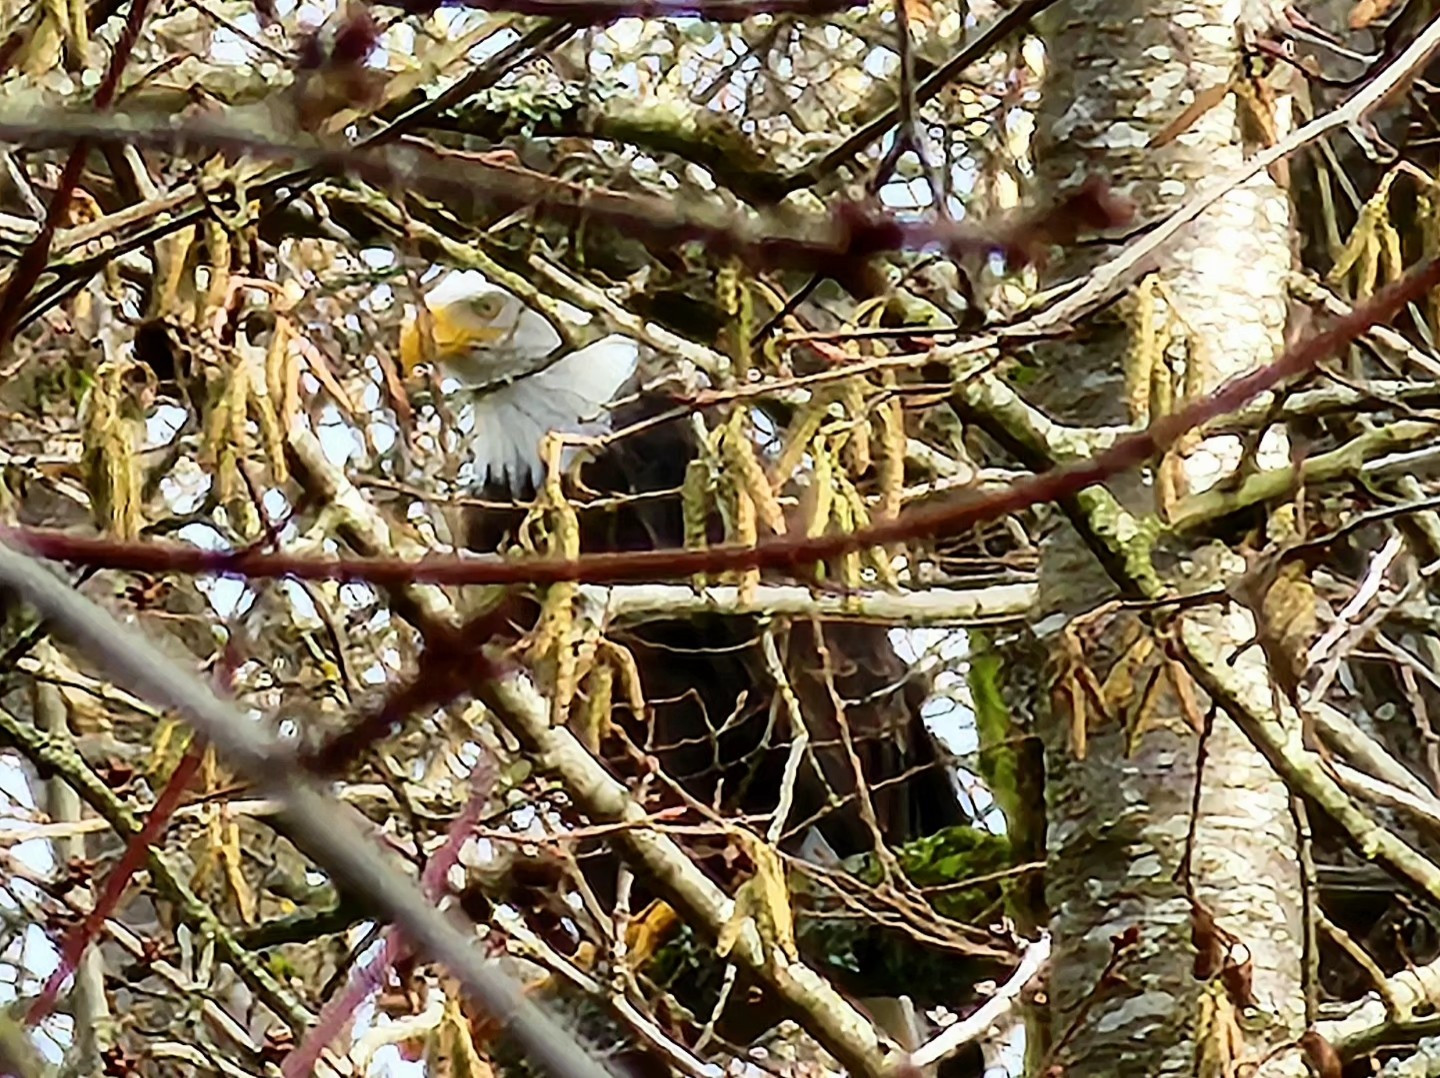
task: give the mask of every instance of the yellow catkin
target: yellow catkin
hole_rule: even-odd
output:
[[[1440,201],[1435,188],[1432,184],[1421,196],[1420,205],[1421,230],[1424,258],[1429,259],[1440,254]],[[1440,334],[1440,289],[1432,289],[1428,300],[1430,324],[1433,337]]]
[[[289,368],[295,366],[291,345],[293,331],[289,318],[278,315],[266,352],[264,374],[267,391],[284,426],[294,420],[299,400],[292,400],[290,392],[291,379]]]
[[[785,444],[772,470],[771,488],[778,493],[794,475],[826,417],[826,406],[822,398],[817,396],[801,407],[794,416],[787,431]]]
[[[1405,273],[1400,235],[1388,218],[1380,222],[1378,230],[1378,241],[1380,249],[1380,265],[1384,280],[1388,283],[1399,279]]]
[[[738,263],[731,261],[722,266],[717,273],[716,282],[716,292],[717,300],[722,310],[727,316],[734,318],[739,310],[739,272]]]
[[[144,523],[143,476],[137,449],[144,434],[143,417],[127,385],[127,378],[137,367],[127,363],[106,363],[99,366],[81,409],[82,418],[83,468],[92,503],[92,515],[98,527],[121,539],[137,538]]]
[[[1355,294],[1358,299],[1367,299],[1373,295],[1378,281],[1381,246],[1378,229],[1369,233],[1365,240],[1362,257],[1357,265],[1357,279]]]
[[[1150,417],[1157,418],[1171,414],[1174,409],[1174,393],[1173,374],[1168,356],[1162,353],[1155,357],[1149,371],[1150,387],[1148,396]]]
[[[709,465],[702,459],[693,459],[688,463],[681,491],[681,500],[684,543],[687,549],[701,549],[708,545],[708,525],[710,509],[711,473]],[[695,586],[703,589],[707,582],[706,574],[697,574],[694,580]]]
[[[250,377],[237,351],[235,361],[232,366],[227,387],[228,396],[225,414],[227,419],[227,435],[237,452],[242,452],[246,439],[247,430],[246,421],[250,392]]]
[[[841,582],[847,589],[856,590],[861,587],[861,562],[859,553],[854,550],[841,556],[838,575]],[[853,533],[856,529],[853,506],[849,499],[843,496],[833,499],[833,517],[839,530],[845,533]]]
[[[1327,278],[1332,285],[1337,284],[1363,261],[1372,261],[1377,254],[1376,237],[1380,222],[1388,217],[1388,201],[1390,186],[1395,174],[1391,172],[1383,178],[1376,192],[1361,208],[1355,225]],[[1362,279],[1366,273],[1362,267]]]
[[[210,397],[214,403],[205,428],[205,444],[202,448],[202,458],[210,462],[218,496],[221,503],[234,518],[230,523],[238,530],[246,531],[245,522],[252,513],[248,489],[242,481],[240,469],[248,444],[246,423],[249,376],[239,362],[232,362],[216,369],[216,375],[224,380]]]
[[[229,295],[232,248],[230,232],[224,225],[212,220],[206,226],[206,242],[208,253],[209,280],[204,298],[205,312],[215,311],[225,305]],[[206,321],[203,311],[198,321],[203,325]]]
[[[272,474],[277,484],[288,481],[288,469],[285,448],[285,437],[274,399],[270,395],[261,371],[251,371],[253,383],[249,397],[252,416],[260,429],[261,439]]]
[[[687,465],[685,477],[681,489],[681,499],[684,534],[684,545],[689,549],[699,549],[708,545],[709,498],[711,491],[711,470],[705,461],[693,458]]]
[[[734,316],[734,339],[732,347],[735,375],[740,380],[745,380],[753,366],[752,347],[751,343],[755,330],[753,292],[737,269],[737,283],[736,310]]]
[[[1135,332],[1131,335],[1130,352],[1125,361],[1126,404],[1131,423],[1142,424],[1148,420],[1151,409],[1150,401],[1151,379],[1150,373],[1154,365],[1162,360],[1157,337],[1155,311],[1157,296],[1157,276],[1152,273],[1145,276],[1138,286],[1136,299],[1137,307]]]
[[[822,439],[816,443],[815,463],[811,478],[810,512],[806,522],[806,534],[808,538],[815,538],[824,534],[830,524],[834,494],[834,479],[833,456],[828,440]]]
[[[732,469],[732,478],[751,498],[754,503],[758,521],[775,534],[786,534],[786,525],[779,502],[756,456],[753,442],[748,434],[748,413],[738,409],[727,422],[722,447],[727,465]]]
[[[1428,258],[1440,252],[1440,212],[1437,212],[1437,194],[1432,182],[1432,186],[1426,187],[1417,197],[1417,217],[1420,225],[1423,250],[1423,255]]]
[[[159,287],[152,292],[150,315],[156,317],[168,315],[182,317],[181,302],[182,287],[186,282],[185,272],[190,266],[190,259],[197,236],[197,230],[193,227],[182,230],[171,237],[157,242],[156,251],[163,270]]]
[[[253,926],[258,917],[258,900],[246,878],[239,824],[231,815],[224,820],[223,825],[225,838],[220,848],[220,856],[226,881],[234,898],[242,923]]]
[[[627,704],[636,718],[649,721],[650,713],[649,707],[645,699],[638,665],[631,650],[603,637],[599,642],[599,650],[604,654],[609,665],[613,667],[620,679]]]
[[[863,554],[856,556],[872,566],[882,587],[892,590],[899,590],[899,581],[890,554],[883,546],[868,547]],[[843,499],[847,503],[854,530],[862,530],[869,527],[873,519],[865,499],[853,482],[842,476],[840,481]]]
[[[583,742],[592,753],[599,753],[601,744],[610,729],[615,670],[607,663],[600,663],[592,669],[586,683],[587,692],[577,732]]]
[[[531,645],[531,653],[537,657],[552,656],[555,668],[552,701],[552,723],[558,725],[563,723],[578,686],[579,666],[577,631],[574,606],[579,587],[570,581],[550,585],[545,592],[540,616]],[[564,494],[561,482],[563,440],[548,435],[542,446],[542,456],[547,470],[538,501],[544,509],[549,534],[548,543],[550,556],[572,559],[578,556],[580,544],[578,515]]]
[[[757,517],[755,504],[745,489],[737,487],[735,491],[734,512],[734,541],[744,546],[754,546],[758,538]],[[748,603],[754,600],[759,581],[759,572],[755,569],[747,569],[742,572],[739,589],[741,603]]]
[[[861,377],[844,380],[841,386],[841,398],[846,411],[854,424],[844,445],[844,453],[848,469],[852,475],[861,475],[870,468],[870,428],[865,391],[869,383]]]

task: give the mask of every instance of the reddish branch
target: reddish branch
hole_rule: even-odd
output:
[[[367,966],[354,972],[345,990],[326,1004],[315,1025],[300,1046],[286,1057],[281,1068],[284,1078],[299,1078],[313,1074],[321,1052],[339,1036],[345,1025],[368,996],[380,987],[389,969],[411,951],[403,933],[393,927],[387,929],[381,951]],[[472,772],[470,781],[471,793],[463,811],[451,824],[444,843],[426,862],[421,878],[422,889],[429,900],[437,901],[444,892],[447,875],[457,861],[466,841],[477,827],[494,783],[495,771],[493,760],[487,755],[482,757]]]
[[[1328,330],[1295,345],[1273,363],[1236,378],[1175,413],[1158,419],[1147,430],[1125,437],[1091,459],[1021,480],[1002,490],[917,510],[853,533],[772,538],[752,547],[720,546],[697,550],[664,550],[583,555],[573,560],[507,560],[496,557],[429,557],[416,561],[370,557],[314,558],[256,551],[216,552],[175,544],[133,543],[78,537],[50,529],[0,528],[0,539],[41,557],[89,566],[150,573],[221,574],[252,578],[284,577],[369,582],[386,588],[421,582],[444,585],[585,582],[600,583],[675,578],[745,569],[792,569],[832,559],[859,549],[959,531],[1038,504],[1062,500],[1154,457],[1186,434],[1235,410],[1265,391],[1299,375],[1440,284],[1440,259],[1432,259],[1336,322]]]
[[[123,854],[110,873],[91,911],[67,936],[62,945],[60,961],[26,1014],[26,1025],[35,1026],[50,1014],[58,1000],[60,990],[76,969],[86,949],[118,906],[130,881],[145,862],[153,846],[158,842],[200,765],[204,751],[203,743],[197,738],[190,746],[173,772],[140,829],[129,840]]]
[[[552,18],[585,25],[603,24],[624,18],[698,18],[713,22],[737,22],[759,14],[811,17],[830,15],[855,7],[864,7],[864,0],[400,0],[399,6],[410,13],[427,13],[441,6],[458,6],[487,11]]]
[[[427,707],[440,708],[495,673],[494,664],[480,649],[500,635],[518,614],[513,598],[508,596],[491,609],[473,618],[457,631],[431,623],[422,623],[426,645],[413,678],[385,699],[378,708],[318,748],[302,754],[301,763],[314,774],[327,775],[338,773],[370,744],[400,727],[409,716]]]
[[[111,872],[91,911],[66,939],[61,949],[61,960],[27,1014],[26,1023],[32,1026],[40,1022],[52,1011],[64,982],[74,973],[84,952],[97,936],[106,919],[113,915],[130,880],[147,858],[177,809],[201,762],[206,747],[198,737],[193,741],[171,775],[142,826],[128,841],[123,855]],[[222,650],[212,675],[218,691],[229,693],[240,661],[233,644]]]
[[[131,127],[68,114],[61,123],[0,123],[0,140],[40,149],[77,141],[122,143],[177,152],[202,146],[228,154],[285,160],[333,174],[356,178],[386,190],[414,190],[452,205],[479,202],[496,213],[533,212],[564,224],[606,223],[660,253],[696,243],[718,258],[735,257],[755,272],[789,269],[823,273],[863,296],[873,290],[871,259],[891,251],[933,251],[952,257],[1002,255],[1012,267],[1040,260],[1052,244],[1071,242],[1080,233],[1120,227],[1130,220],[1131,207],[1094,180],[1049,207],[985,225],[939,218],[901,217],[868,202],[841,202],[824,221],[779,210],[744,216],[711,204],[690,208],[668,198],[627,193],[563,181],[519,166],[499,164],[482,155],[443,151],[410,139],[391,149],[327,148],[262,140],[234,130],[200,121],[177,127]]]
[[[49,205],[39,233],[20,256],[12,270],[9,282],[0,298],[0,352],[7,345],[17,325],[25,300],[46,266],[55,234],[68,213],[72,196],[79,182],[91,144],[90,140],[82,138],[73,145]],[[149,0],[132,0],[128,16],[94,97],[93,108],[96,112],[107,112],[113,104],[121,77],[140,34]]]

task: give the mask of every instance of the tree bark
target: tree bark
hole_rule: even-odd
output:
[[[1253,962],[1255,1010],[1233,1015],[1251,1062],[1304,1028],[1302,892],[1294,821],[1287,789],[1236,727],[1222,715],[1202,737],[1194,727],[1199,710],[1185,704],[1186,681],[1164,658],[1164,645],[1136,614],[1072,620],[1117,594],[1117,582],[1059,513],[1042,542],[1041,607],[1047,616],[1040,622],[1052,691],[1033,701],[1046,747],[1048,834],[1047,898],[1055,947],[1050,980],[1049,1050],[1066,1075],[1215,1073],[1220,1042],[1213,1020],[1219,986],[1197,976],[1192,897],[1240,942],[1232,956]],[[1215,95],[1234,76],[1245,80],[1240,41],[1263,17],[1232,2],[1079,0],[1049,9],[1040,28],[1047,47],[1047,74],[1035,135],[1037,179],[1049,193],[1099,172],[1136,203],[1141,222],[1161,217],[1258,146],[1265,122],[1246,101],[1256,84],[1229,93],[1161,146],[1150,144],[1197,99]],[[1167,249],[1153,275],[1071,341],[1039,350],[1035,401],[1057,418],[1084,426],[1143,421],[1164,409],[1167,384],[1176,403],[1275,357],[1283,344],[1292,243],[1288,195],[1271,174],[1262,173],[1220,200]],[[1161,511],[1174,490],[1203,491],[1235,468],[1243,451],[1237,438],[1215,438],[1184,447],[1176,459],[1110,484],[1121,505],[1140,521]],[[1238,554],[1220,542],[1165,551],[1161,573],[1184,591],[1245,567]],[[1253,624],[1240,608],[1209,607],[1197,615],[1229,654],[1253,638]],[[1267,708],[1272,690],[1259,648],[1249,647],[1237,666]],[[1075,277],[1114,251],[1092,249],[1055,268],[1054,281]],[[1076,664],[1086,666],[1105,690],[1103,710],[1085,698]],[[1275,86],[1270,118],[1282,134],[1289,124],[1289,99]],[[1267,443],[1261,460],[1285,463],[1286,446]],[[1115,940],[1137,930],[1139,940],[1117,957]],[[1075,723],[1089,724],[1083,758],[1077,752]],[[1292,1052],[1266,1074],[1302,1067]],[[1120,978],[1101,980],[1113,958]]]

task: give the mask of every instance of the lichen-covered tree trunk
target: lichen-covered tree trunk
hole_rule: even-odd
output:
[[[1194,727],[1206,704],[1186,707],[1184,680],[1149,627],[1133,613],[1074,619],[1115,594],[1116,583],[1060,516],[1042,544],[1043,621],[1052,692],[1037,704],[1046,743],[1048,832],[1047,895],[1055,944],[1051,981],[1050,1049],[1067,1076],[1219,1074],[1234,1057],[1213,1028],[1215,1017],[1241,1031],[1244,1057],[1255,1061],[1303,1028],[1301,883],[1292,810],[1286,789],[1241,733],[1221,715],[1203,740]],[[1246,26],[1263,27],[1263,16],[1234,1],[1081,0],[1052,7],[1040,26],[1047,48],[1047,75],[1035,140],[1038,179],[1049,193],[1098,172],[1136,202],[1140,221],[1159,218],[1241,161],[1265,136],[1290,124],[1285,86],[1253,78],[1241,62]],[[1035,401],[1059,419],[1085,426],[1142,421],[1276,356],[1283,343],[1292,252],[1289,198],[1274,176],[1264,172],[1226,195],[1162,253],[1153,274],[1073,340],[1039,351]],[[1238,440],[1219,438],[1187,445],[1173,459],[1110,487],[1137,520],[1164,513],[1174,499],[1209,486],[1234,469],[1243,452]],[[1218,986],[1196,976],[1191,896],[1240,942],[1235,955],[1252,961],[1257,1010],[1229,1016]],[[1217,541],[1169,549],[1156,568],[1184,588],[1245,567],[1237,552]],[[1201,615],[1220,640],[1239,647],[1254,636],[1244,610],[1213,607]],[[1104,686],[1104,709],[1087,702],[1089,731],[1082,757],[1077,755],[1072,702],[1084,698],[1082,665]],[[1179,133],[1167,129],[1191,104],[1236,78],[1235,89]],[[1250,647],[1238,665],[1268,707],[1271,692],[1259,648]],[[1116,979],[1100,984],[1117,939],[1138,930],[1139,941],[1123,955]],[[1074,276],[1111,252],[1093,252],[1054,269],[1055,281]],[[1286,447],[1268,444],[1261,455],[1284,463]],[[1299,1067],[1293,1052],[1278,1067]]]

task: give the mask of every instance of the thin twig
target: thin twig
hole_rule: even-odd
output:
[[[323,1009],[315,1025],[300,1045],[285,1058],[281,1067],[283,1078],[303,1078],[311,1074],[322,1052],[337,1038],[346,1022],[353,1017],[366,997],[380,987],[389,970],[409,952],[410,948],[403,932],[392,928],[385,931],[382,949],[367,966],[354,972],[344,992],[332,999]],[[476,828],[492,789],[496,771],[492,757],[486,752],[471,772],[469,798],[463,810],[449,826],[444,843],[428,859],[422,872],[421,885],[427,899],[435,904],[442,897],[447,874],[456,862],[464,845]]]
[[[561,19],[580,25],[599,25],[625,18],[661,19],[666,18],[697,18],[712,22],[738,22],[756,15],[788,15],[812,17],[827,15],[862,5],[866,0],[402,0],[400,7],[412,12],[427,12],[439,7],[463,7],[478,10]]]

